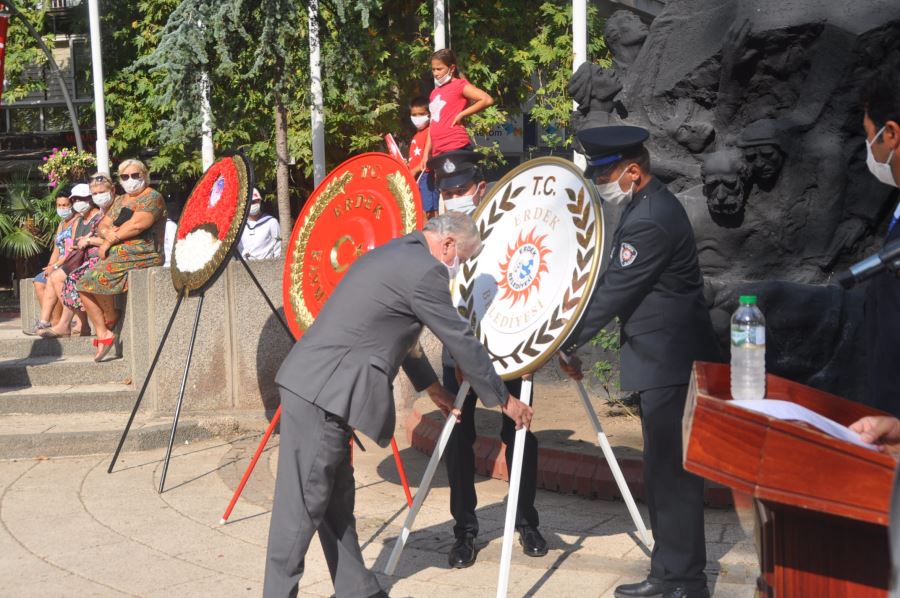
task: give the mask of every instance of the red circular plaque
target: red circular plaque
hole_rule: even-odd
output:
[[[384,153],[367,153],[347,160],[331,172],[318,186],[308,200],[294,226],[286,255],[283,283],[283,296],[286,319],[297,339],[308,328],[349,267],[359,256],[373,248],[422,227],[424,219],[418,187],[405,164]]]

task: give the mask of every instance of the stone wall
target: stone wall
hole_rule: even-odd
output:
[[[205,294],[182,409],[187,412],[201,412],[263,409],[270,419],[278,405],[279,399],[274,377],[292,343],[241,264],[233,261]],[[129,365],[133,383],[137,389],[143,383],[177,301],[168,268],[159,267],[131,271],[128,291],[125,297],[125,320],[122,331],[123,354]],[[199,298],[189,297],[182,302],[143,401],[142,410],[173,413],[178,396]],[[250,262],[255,275],[276,307],[282,309],[282,259]],[[401,369],[394,383],[394,393],[399,421],[403,421],[417,395]],[[30,279],[20,281],[20,301],[23,329],[31,327],[39,312]],[[439,377],[441,344],[426,328],[420,341]],[[556,380],[561,376],[554,359],[539,372],[542,378]],[[584,350],[586,364],[599,357],[599,352]]]

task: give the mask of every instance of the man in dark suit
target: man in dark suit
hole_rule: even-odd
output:
[[[900,416],[900,370],[897,366],[897,357],[900,346],[900,279],[887,270],[873,277],[866,288],[865,311],[865,330],[866,356],[869,367],[869,405]],[[893,59],[872,74],[862,89],[861,98],[865,111],[863,123],[867,147],[867,165],[872,173],[880,182],[893,187],[900,187],[900,103],[900,59]],[[897,204],[890,220],[884,244],[900,240],[900,204]]]
[[[647,503],[655,542],[649,575],[645,581],[616,587],[615,596],[625,598],[661,595],[670,598],[709,596],[704,570],[706,563],[703,510],[703,480],[683,470],[681,423],[693,361],[698,360],[717,361],[719,353],[703,292],[703,281],[690,222],[678,199],[650,174],[650,157],[643,145],[649,132],[638,127],[611,126],[580,131],[577,135],[589,158],[585,176],[594,180],[603,201],[625,206],[614,236],[609,268],[598,281],[587,309],[563,349],[570,361],[560,360],[563,370],[575,379],[582,377],[580,360],[572,354],[617,316],[621,323],[621,389],[640,392],[644,445],[643,464]]]
[[[450,490],[450,509],[455,521],[454,532],[456,540],[448,554],[449,565],[454,568],[470,567],[476,561],[475,539],[479,530],[478,520],[476,515],[475,464],[474,443],[476,439],[475,421],[476,393],[470,391],[462,408],[461,421],[454,429],[445,449],[444,458]],[[479,165],[482,154],[467,149],[442,153],[428,162],[428,167],[435,173],[437,185],[446,210],[472,214],[486,193],[484,177]],[[538,445],[536,436],[529,430],[525,436],[525,443],[516,524],[524,554],[533,557],[545,556],[548,551],[547,543],[538,530],[539,516],[535,506],[537,482],[537,459]],[[443,384],[452,393],[458,392],[459,386],[458,375],[452,355],[445,349],[442,354]],[[500,436],[505,445],[507,469],[511,471],[515,437],[515,423],[509,418],[503,415]],[[519,397],[522,378],[506,381],[508,392]]]
[[[264,591],[265,598],[296,597],[304,566],[304,557],[314,533],[318,532],[338,598],[384,596],[373,573],[365,568],[354,525],[354,482],[348,445],[354,427],[386,447],[394,431],[396,417],[391,384],[401,365],[418,391],[426,390],[443,411],[449,412],[455,399],[440,384],[426,357],[415,348],[424,324],[446,345],[486,407],[496,405],[520,427],[530,425],[532,410],[509,393],[495,372],[488,354],[451,304],[448,269],[478,252],[481,242],[472,219],[454,212],[430,220],[424,228],[366,253],[353,264],[310,328],[294,346],[276,376],[282,399],[281,443],[273,510],[269,535]]]

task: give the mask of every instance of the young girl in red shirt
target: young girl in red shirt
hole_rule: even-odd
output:
[[[431,68],[436,86],[430,96],[429,111],[431,115],[429,138],[426,148],[426,156],[435,157],[445,152],[462,149],[473,149],[472,141],[462,123],[463,119],[485,109],[493,104],[492,97],[463,78],[459,72],[456,56],[451,49],[441,49],[431,55]]]

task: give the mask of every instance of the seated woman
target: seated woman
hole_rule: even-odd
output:
[[[164,226],[166,210],[162,195],[148,186],[149,174],[146,166],[140,160],[130,159],[121,163],[118,168],[119,178],[125,194],[117,197],[109,211],[98,226],[98,234],[103,240],[98,248],[100,260],[84,272],[75,286],[96,335],[93,343],[97,348],[94,361],[102,361],[118,338],[117,331],[120,314],[115,307],[115,296],[127,291],[128,270],[163,265]]]
[[[41,314],[32,329],[23,332],[27,335],[35,336],[41,330],[51,327],[51,319],[58,320],[61,310],[57,308],[58,304],[55,293],[51,289],[48,296],[48,278],[61,267],[67,253],[72,245],[72,230],[77,220],[69,196],[69,191],[65,189],[60,191],[56,198],[56,212],[60,218],[60,222],[56,229],[54,248],[47,265],[33,280],[36,296],[41,310]],[[50,304],[45,307],[45,300],[49,296]]]
[[[72,321],[76,315],[80,321],[81,336],[91,335],[85,312],[75,285],[87,270],[91,268],[100,260],[99,248],[105,240],[98,236],[98,227],[112,205],[114,197],[114,187],[109,176],[102,173],[95,173],[90,177],[89,196],[89,210],[81,217],[87,230],[83,235],[80,229],[75,244],[77,249],[84,250],[84,260],[81,265],[69,272],[64,278],[59,291],[63,306],[63,311],[58,323],[51,327],[40,331],[39,335],[44,338],[56,338],[70,335],[69,329]],[[73,328],[71,334],[78,334]]]

